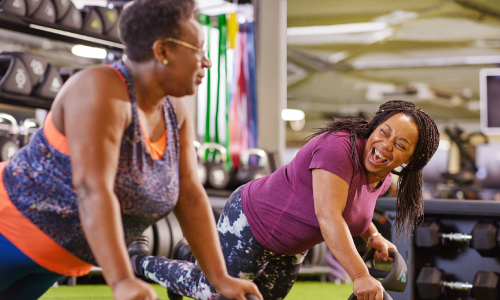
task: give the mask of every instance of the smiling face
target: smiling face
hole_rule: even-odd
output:
[[[370,172],[380,177],[385,177],[394,169],[398,167],[404,163],[408,164],[412,159],[418,140],[418,127],[412,118],[402,113],[398,113],[385,121],[374,130],[366,142],[363,154],[363,160],[365,168]]]
[[[207,57],[196,50],[180,45],[173,43],[167,43],[170,50],[168,58],[168,70],[169,74],[166,74],[162,77],[169,86],[170,95],[180,97],[194,94],[197,86],[201,83],[202,79],[205,75],[205,68],[210,68],[211,64]],[[178,22],[181,26],[182,32],[178,39],[195,47],[203,48],[205,38],[203,30],[199,22],[192,18]]]

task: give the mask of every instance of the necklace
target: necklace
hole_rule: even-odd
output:
[[[381,177],[375,174],[368,171],[367,172],[368,176],[371,175],[372,175],[379,179],[383,179],[386,177]]]

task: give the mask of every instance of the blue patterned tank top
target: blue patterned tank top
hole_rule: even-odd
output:
[[[72,182],[72,170],[69,156],[58,151],[49,143],[42,129],[36,132],[29,143],[13,156],[5,168],[3,179],[7,193],[12,202],[23,215],[62,247],[85,262],[96,265],[95,260],[84,235],[79,217],[76,191]],[[153,158],[148,147],[139,122],[138,108],[132,78],[121,60],[111,66],[121,73],[127,86],[132,108],[132,121],[124,133],[121,143],[119,161],[114,188],[115,193],[120,203],[125,238],[127,246],[148,227],[171,212],[177,202],[179,193],[179,128],[174,108],[168,97],[164,100],[163,107],[166,130],[166,147],[162,157],[158,159]]]

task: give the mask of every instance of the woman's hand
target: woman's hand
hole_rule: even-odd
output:
[[[358,300],[383,300],[383,293],[384,289],[379,281],[367,274],[361,276],[354,279],[353,287],[353,291],[356,296]]]
[[[381,235],[377,235],[379,236],[372,237],[368,246],[369,248],[373,248],[376,249],[374,256],[375,261],[385,261],[392,262],[395,261],[391,258],[389,256],[388,250],[391,249],[397,250],[396,246],[392,243],[390,242]]]
[[[245,294],[252,294],[256,296],[261,300],[264,300],[256,285],[252,282],[247,280],[235,278],[228,276],[221,282],[216,284],[217,286],[214,285],[218,293],[224,296],[229,299],[242,300],[246,300]]]
[[[118,282],[115,286],[113,290],[114,300],[157,300],[158,298],[152,286],[145,282],[139,279],[135,278],[129,278]]]

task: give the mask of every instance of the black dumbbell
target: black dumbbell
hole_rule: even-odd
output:
[[[69,11],[70,7],[71,9],[72,1],[70,0],[52,0],[54,4],[56,11],[56,20],[58,21],[64,18]]]
[[[81,10],[81,11],[83,15],[83,21],[82,30],[88,32],[96,34],[103,34],[104,31],[103,22],[99,14],[94,7],[86,6]]]
[[[36,96],[48,99],[54,99],[62,86],[63,82],[61,77],[57,69],[52,65],[48,64],[47,69],[44,75],[41,79],[39,84],[34,88],[33,93]]]
[[[0,161],[6,161],[16,153],[19,149],[19,136],[20,130],[16,119],[12,116],[4,113],[0,113],[0,122],[9,122],[9,130],[4,132],[0,132]]]
[[[246,150],[241,153],[240,158],[240,166],[236,174],[236,178],[240,184],[244,184],[256,179],[267,176],[271,173],[268,162],[268,158],[267,154],[264,150],[255,148],[251,148]],[[251,155],[259,156],[259,162],[257,166],[250,165],[249,160]]]
[[[50,0],[41,0],[41,2],[38,7],[30,17],[36,20],[41,21],[47,23],[55,23],[57,16],[56,9],[54,3]]]
[[[472,297],[481,300],[500,300],[500,279],[499,274],[493,272],[483,271],[476,272],[473,283],[453,282],[449,282],[445,281],[446,274],[443,270],[432,267],[423,267],[416,282],[417,290],[421,299],[436,299],[447,292],[445,290],[453,290],[470,291]]]
[[[247,300],[257,300],[260,299],[256,296],[252,294],[246,294],[245,296]],[[230,299],[222,295],[220,296],[219,296],[218,300],[230,300]]]
[[[48,63],[46,58],[41,56],[29,53],[17,52],[7,52],[1,51],[0,55],[10,55],[15,56],[21,59],[26,67],[31,81],[32,87],[36,86],[39,82],[41,78],[45,73]]]
[[[20,16],[25,16],[27,11],[27,7],[25,1],[23,0],[7,0],[2,4],[1,9],[5,12],[13,14]]]
[[[66,15],[59,20],[58,19],[58,23],[64,26],[70,27],[70,28],[79,30],[82,29],[83,20],[81,12],[78,10],[72,2],[70,2],[70,6]]]
[[[31,16],[38,8],[42,2],[41,0],[26,0],[26,4],[27,8],[26,14],[27,16]]]
[[[204,157],[206,150],[219,152],[219,161],[209,161],[205,162],[207,170],[207,181],[210,186],[216,189],[226,189],[232,183],[233,177],[232,173],[226,169],[227,153],[226,148],[221,145],[214,143],[204,143],[202,147],[202,152]]]
[[[408,281],[408,271],[407,266],[403,258],[400,253],[392,249],[389,249],[389,257],[394,259],[391,270],[389,271],[368,268],[369,274],[373,277],[379,279],[381,283],[385,290],[393,291],[398,292],[404,292],[406,288]],[[373,260],[376,251],[373,247],[363,256],[363,260],[365,263]],[[384,299],[392,299],[389,295],[384,292]],[[348,300],[357,299],[353,293]]]
[[[32,89],[32,85],[28,70],[24,63],[18,56],[9,54],[0,54],[0,91],[5,92],[27,95],[31,93]]]
[[[479,221],[474,227],[471,234],[461,233],[443,233],[443,225],[438,221],[424,221],[415,228],[415,236],[414,240],[417,247],[430,248],[436,251],[439,251],[441,247],[446,246],[446,241],[463,242],[468,242],[470,246],[476,250],[481,256],[488,257],[494,257],[499,254],[500,234],[497,223],[492,221]]]
[[[103,22],[103,32],[105,35],[113,37],[119,39],[119,36],[117,28],[118,22],[118,18],[119,14],[118,9],[114,8],[100,7],[95,7],[96,10],[99,14]]]

